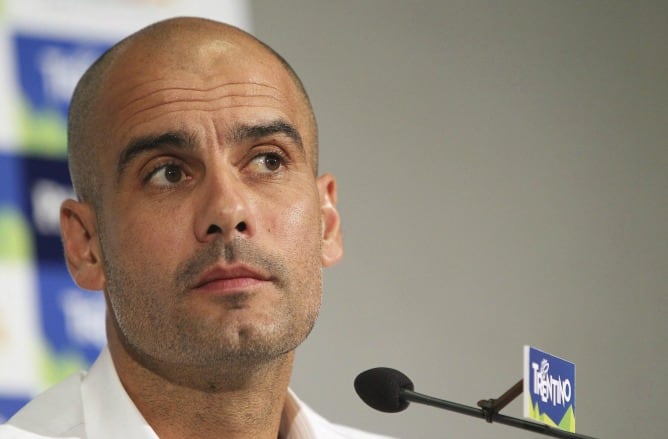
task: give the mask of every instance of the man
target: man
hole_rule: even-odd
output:
[[[342,258],[342,243],[334,177],[328,174],[317,177],[317,127],[310,103],[298,77],[281,57],[253,37],[234,27],[202,19],[178,18],[154,24],[118,43],[87,71],[76,88],[70,108],[68,150],[71,176],[78,200],[67,200],[61,206],[61,226],[66,259],[72,277],[82,289],[103,290],[107,305],[106,327],[109,344],[88,374],[77,374],[32,401],[0,429],[1,438],[73,437],[80,438],[376,438],[380,437],[328,423],[299,401],[288,389],[295,348],[307,337],[318,314],[321,298],[321,270]]]

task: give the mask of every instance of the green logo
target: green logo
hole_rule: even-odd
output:
[[[28,262],[32,260],[33,256],[33,239],[28,222],[21,213],[14,208],[6,206],[0,206],[0,261],[23,262]]]

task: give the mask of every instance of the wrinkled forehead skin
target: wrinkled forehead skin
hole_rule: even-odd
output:
[[[261,119],[269,108],[274,116],[283,117],[296,126],[315,172],[317,137],[315,123],[308,99],[278,58],[263,45],[249,35],[238,29],[224,24],[201,19],[181,18],[155,24],[119,44],[102,78],[97,98],[94,102],[91,125],[100,163],[115,163],[118,151],[132,136],[143,120],[162,116],[170,111],[169,102],[185,99],[198,102],[200,108],[207,109],[207,102],[223,99],[232,107],[245,106],[251,118],[254,107],[258,108],[257,117]]]

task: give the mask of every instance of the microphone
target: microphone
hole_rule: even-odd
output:
[[[354,381],[354,387],[358,395],[366,404],[375,409],[384,412],[393,413],[405,410],[410,403],[402,396],[401,389],[413,390],[414,386],[411,380],[404,374],[396,370],[385,367],[378,367],[365,371],[358,375]]]
[[[357,376],[354,382],[355,390],[360,398],[371,407],[377,410],[390,413],[394,413],[405,410],[411,402],[415,402],[474,416],[481,417],[481,410],[476,408],[436,398],[413,391],[414,386],[411,380],[401,372],[391,368],[383,367],[377,367],[363,372]]]
[[[496,422],[550,436],[555,437],[573,439],[596,439],[592,437],[568,432],[545,425],[499,414],[500,409],[493,406],[485,406],[481,409],[425,395],[414,391],[414,386],[411,380],[401,372],[391,368],[383,367],[377,367],[361,373],[354,379],[354,387],[358,395],[366,404],[375,409],[383,412],[394,413],[405,410],[411,401],[484,419],[489,423]]]

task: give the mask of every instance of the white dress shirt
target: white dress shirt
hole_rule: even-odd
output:
[[[55,438],[100,439],[158,439],[157,435],[138,410],[121,384],[113,364],[109,351],[105,348],[89,371],[75,374],[35,398],[11,418],[6,424],[0,425],[0,439],[38,439]],[[280,437],[286,439],[389,439],[389,438],[330,423],[299,400],[290,390],[283,410],[280,428]]]

